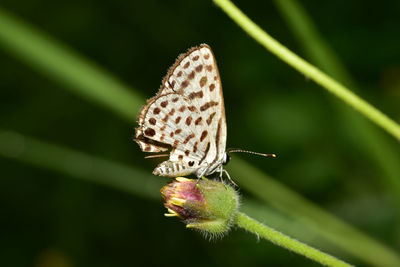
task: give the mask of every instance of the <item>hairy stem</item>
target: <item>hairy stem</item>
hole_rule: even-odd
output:
[[[320,251],[301,242],[288,236],[253,219],[249,217],[243,213],[239,212],[237,215],[235,223],[238,226],[267,240],[268,240],[277,245],[292,251],[308,258],[327,266],[346,267],[353,266],[332,256]]]
[[[375,165],[377,170],[375,177],[385,184],[387,190],[392,193],[394,199],[397,203],[397,208],[400,212],[400,163],[400,156],[397,146],[393,146],[393,141],[378,128],[345,106],[334,100],[332,104],[340,118],[339,123],[341,123],[340,127],[344,127],[354,132],[353,136],[351,140],[358,150],[364,152],[365,157],[370,159],[371,165]],[[287,23],[289,28],[312,62],[326,71],[326,72],[356,91],[358,87],[342,62],[327,42],[323,38],[308,13],[297,0],[273,0]]]
[[[268,203],[273,207],[285,213],[295,217],[298,221],[303,223],[319,235],[333,244],[347,252],[371,265],[380,266],[400,266],[400,257],[396,252],[366,235],[362,232],[329,213],[277,181],[244,161],[236,157],[235,164],[228,165],[228,170],[235,174],[235,180],[240,182],[242,188]]]
[[[291,66],[320,85],[327,90],[357,110],[366,117],[392,135],[400,141],[400,126],[394,121],[377,109],[344,86],[327,75],[292,52],[269,35],[251,20],[229,0],[214,0],[215,3],[233,20],[247,33],[272,53]]]

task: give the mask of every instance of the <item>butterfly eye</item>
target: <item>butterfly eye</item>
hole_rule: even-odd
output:
[[[225,154],[225,158],[223,164],[223,165],[227,165],[229,162],[231,158],[230,155],[229,156],[226,152]]]

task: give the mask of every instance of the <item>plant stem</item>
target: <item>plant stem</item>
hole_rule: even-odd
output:
[[[375,108],[370,104],[355,94],[347,88],[330,77],[292,52],[269,35],[251,20],[229,0],[213,0],[217,5],[221,7],[224,12],[233,20],[246,32],[257,41],[272,53],[291,66],[320,85],[357,110],[362,114],[373,122],[381,127],[393,136],[400,141],[400,125]]]
[[[235,174],[235,180],[241,184],[241,188],[249,192],[278,210],[290,215],[306,225],[317,234],[348,253],[361,259],[370,265],[379,266],[389,266],[394,267],[400,266],[400,257],[395,251],[380,243],[366,235],[362,232],[321,208],[287,187],[281,184],[276,180],[250,165],[236,156],[234,160],[235,164],[227,165],[228,171]]]
[[[282,233],[275,230],[249,217],[243,213],[239,212],[236,218],[236,225],[267,240],[268,240],[277,245],[292,251],[327,266],[337,266],[335,267],[344,266],[348,267],[353,265],[351,265],[332,256],[320,251],[301,242],[287,236]]]
[[[332,104],[340,118],[338,122],[340,123],[339,127],[343,127],[353,132],[351,140],[358,150],[363,151],[366,158],[370,158],[371,165],[375,165],[379,173],[375,177],[384,183],[388,191],[392,193],[393,199],[397,201],[397,208],[400,212],[400,156],[397,146],[393,146],[393,141],[375,126],[351,110],[346,106],[342,105],[337,101],[333,101]],[[318,31],[311,17],[297,0],[273,0],[287,23],[294,36],[298,41],[311,61],[331,75],[357,92],[357,86],[355,82],[340,59],[331,48]]]

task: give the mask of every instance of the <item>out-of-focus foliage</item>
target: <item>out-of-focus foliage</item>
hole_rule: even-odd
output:
[[[320,206],[393,248],[400,250],[399,211],[386,181],[380,178],[382,174],[360,148],[351,125],[344,128],[328,94],[268,53],[245,34],[214,5],[207,1],[18,1],[2,0],[1,7],[19,16],[93,61],[149,98],[155,94],[166,71],[178,54],[197,44],[208,43],[216,55],[223,84],[228,126],[228,146],[279,154],[276,160],[246,156],[248,160]],[[71,173],[61,174],[0,157],[0,195],[1,223],[0,266],[80,266],[175,265],[185,261],[194,266],[249,265],[311,266],[309,261],[240,231],[234,231],[222,240],[210,243],[197,233],[185,230],[180,222],[162,217],[164,210],[161,203],[110,188],[71,178]],[[131,140],[136,122],[125,120],[100,106],[72,94],[61,84],[44,75],[33,66],[26,65],[0,47],[0,128],[14,130],[34,137],[138,168],[150,173],[158,160],[143,160],[143,154]],[[394,119],[400,122],[400,38],[398,34],[400,5],[395,1],[309,1],[302,1],[325,39],[342,59],[359,86],[359,94]],[[271,1],[235,1],[245,12],[277,39],[302,56],[307,57]],[[64,163],[72,169],[86,167],[73,160]],[[400,147],[390,136],[385,136],[397,152]],[[293,231],[302,232],[302,228],[293,224]],[[153,179],[147,175],[142,179]]]

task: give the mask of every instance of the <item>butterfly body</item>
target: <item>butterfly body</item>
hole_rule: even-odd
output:
[[[135,140],[143,151],[153,153],[170,151],[169,159],[159,164],[152,172],[156,175],[169,177],[184,176],[192,174],[200,177],[209,175],[217,171],[222,173],[222,165],[228,161],[228,156],[225,151],[227,134],[225,112],[221,82],[213,52],[208,45],[203,44],[198,47],[191,48],[188,52],[180,56],[175,63],[169,70],[163,81],[160,89],[156,96],[148,100],[146,105],[142,107],[138,117]]]

